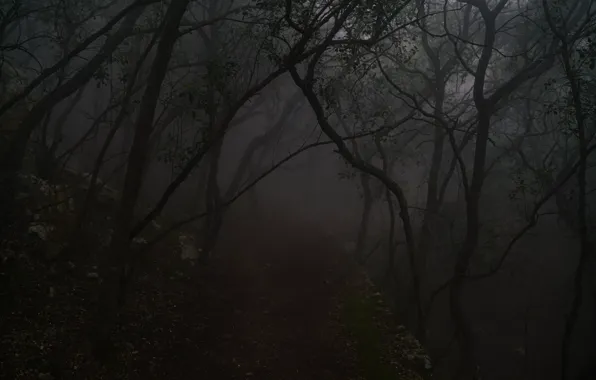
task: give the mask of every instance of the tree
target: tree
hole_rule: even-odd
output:
[[[304,99],[300,91],[296,91],[284,104],[280,114],[273,125],[263,133],[253,138],[247,145],[242,155],[225,194],[223,199],[232,199],[241,189],[241,185],[247,181],[251,180],[258,176],[258,170],[262,168],[262,163],[266,153],[283,134],[284,129],[287,125],[292,123],[291,119],[300,109],[304,103]],[[253,198],[257,195],[252,191]]]
[[[419,42],[422,47],[421,52],[416,52],[413,58],[405,62],[399,57],[382,52],[377,59],[377,64],[386,83],[405,104],[418,112],[424,117],[423,121],[432,127],[431,155],[426,184],[426,198],[422,207],[424,211],[419,229],[417,263],[421,284],[421,293],[417,298],[427,305],[421,305],[419,314],[414,319],[416,326],[417,336],[421,341],[425,341],[427,312],[431,307],[436,293],[429,290],[430,285],[425,279],[429,274],[428,261],[434,259],[431,248],[435,244],[438,237],[432,235],[431,231],[441,229],[439,213],[452,177],[458,165],[458,159],[472,137],[467,122],[458,121],[468,110],[467,93],[461,89],[460,79],[462,75],[456,52],[450,51],[442,33],[438,31],[440,21],[446,21],[454,18],[462,26],[457,38],[463,40],[468,39],[470,26],[471,8],[464,9],[461,21],[457,18],[458,10],[448,10],[434,4],[428,4],[424,1],[416,1],[416,8],[418,23],[411,32],[413,40]],[[453,155],[447,171],[441,176],[444,161],[446,157],[445,146],[447,137],[453,151]],[[404,73],[416,76],[418,86],[412,84],[408,77],[403,77]],[[457,92],[463,92],[462,99],[452,100],[448,96],[458,98]],[[413,139],[421,145],[426,140]],[[425,126],[418,126],[420,131]]]
[[[473,98],[477,114],[476,135],[473,161],[469,181],[464,179],[466,206],[466,233],[463,245],[457,256],[457,260],[454,269],[454,276],[450,286],[450,301],[452,318],[454,322],[461,351],[459,377],[470,378],[474,372],[473,347],[473,339],[464,316],[461,293],[470,262],[477,247],[480,230],[480,199],[486,173],[487,151],[492,118],[498,105],[501,103],[528,80],[542,74],[552,67],[555,43],[537,44],[535,50],[526,54],[528,58],[521,68],[507,81],[501,84],[491,84],[490,96],[486,94],[487,75],[496,46],[497,38],[500,28],[497,23],[505,22],[499,17],[508,4],[507,0],[500,1],[491,9],[486,1],[461,1],[476,10],[484,23],[482,29],[484,37],[478,53],[479,58],[472,69],[462,54],[458,54],[459,61],[473,78]],[[456,38],[451,38],[456,47],[454,52],[458,52]]]
[[[332,44],[340,44],[344,41],[332,39],[358,6],[355,2],[340,3],[338,8],[329,7],[329,13],[320,13],[313,18],[308,28],[304,30],[300,27],[296,28],[293,21],[289,19],[288,24],[295,29],[295,42],[281,59],[271,53],[278,47],[274,44],[268,48],[274,64],[268,67],[266,73],[254,83],[252,76],[248,81],[247,87],[241,95],[231,99],[224,111],[216,119],[208,118],[209,127],[206,137],[191,154],[152,210],[137,224],[133,225],[134,210],[146,164],[155,105],[167,65],[173,49],[172,44],[178,38],[177,28],[186,7],[186,3],[172,3],[173,11],[169,12],[165,20],[158,50],[162,49],[165,54],[156,54],[139,114],[135,128],[135,139],[130,153],[125,184],[117,224],[117,235],[113,237],[111,251],[104,264],[106,282],[102,294],[104,309],[101,314],[104,328],[96,330],[105,332],[105,328],[113,323],[117,314],[117,294],[123,295],[122,283],[128,276],[131,259],[129,252],[129,240],[138,234],[161,212],[176,189],[184,182],[206,155],[215,150],[218,157],[217,148],[238,113],[247,102],[290,68],[311,56],[319,54]],[[262,10],[277,15],[281,9],[278,4],[264,4]],[[326,30],[325,24],[334,17],[339,17],[334,27]],[[264,37],[270,39],[279,38],[270,29],[265,29]],[[274,28],[279,19],[273,18],[274,22],[267,27]],[[217,174],[216,167],[210,174]],[[100,346],[100,351],[105,351],[105,347]],[[110,335],[102,332],[103,337]]]
[[[0,227],[0,233],[13,222],[15,201],[14,201],[17,179],[17,175],[21,168],[31,134],[42,120],[48,111],[61,101],[71,95],[90,80],[93,75],[116,49],[124,39],[130,36],[136,22],[150,2],[137,2],[122,11],[105,26],[84,41],[67,56],[35,79],[20,93],[4,103],[0,109],[1,115],[22,100],[38,86],[45,79],[68,64],[71,59],[102,35],[106,33],[122,19],[122,26],[107,39],[97,54],[87,62],[85,66],[68,80],[48,94],[42,97],[30,110],[26,117],[19,121],[17,128],[10,133],[0,150],[2,151],[2,162],[0,169],[2,176],[0,183],[1,193],[0,206],[4,211]]]
[[[134,210],[139,193],[146,164],[150,138],[156,106],[161,87],[178,33],[178,26],[185,12],[190,0],[178,0],[171,3],[164,18],[163,29],[159,32],[160,36],[156,57],[152,65],[135,126],[135,136],[128,161],[126,178],[116,222],[116,232],[113,237],[109,252],[105,255],[103,267],[105,283],[100,300],[98,339],[100,343],[98,355],[105,355],[102,351],[109,348],[101,347],[104,340],[112,334],[105,327],[110,327],[116,314],[117,303],[120,297],[118,285],[122,276],[122,261],[127,262],[128,240],[129,232],[133,222]]]
[[[574,132],[579,150],[579,167],[576,175],[578,192],[576,205],[577,211],[577,230],[580,242],[580,250],[578,263],[574,278],[574,289],[570,312],[567,318],[563,340],[562,351],[561,379],[566,379],[570,376],[569,371],[571,354],[571,340],[579,315],[584,293],[584,278],[588,257],[594,249],[590,240],[588,227],[587,180],[589,145],[591,139],[586,124],[587,120],[593,117],[593,109],[586,109],[586,104],[583,92],[585,87],[582,72],[586,66],[593,67],[594,53],[591,41],[588,39],[588,47],[583,50],[578,44],[582,44],[584,36],[592,34],[596,13],[592,8],[593,2],[582,5],[577,1],[567,6],[551,7],[546,0],[542,0],[546,20],[552,33],[561,44],[560,55],[571,98],[570,102],[575,121]],[[579,60],[574,57],[579,50]]]

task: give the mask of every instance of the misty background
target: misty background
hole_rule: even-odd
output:
[[[21,185],[23,173],[62,187],[48,195],[52,202],[71,199],[69,221],[55,223],[56,258],[69,252],[87,235],[100,234],[94,218],[108,212],[111,237],[98,269],[106,284],[126,280],[137,262],[132,237],[166,239],[149,222],[193,236],[203,261],[227,254],[219,248],[226,226],[239,214],[248,220],[259,215],[280,215],[312,226],[343,246],[346,261],[356,261],[365,269],[396,316],[429,352],[435,379],[596,379],[596,328],[594,147],[595,118],[596,3],[590,0],[331,1],[157,1],[1,0],[1,85],[0,92],[2,215],[0,234],[6,243],[37,222],[23,222],[21,202],[34,194]],[[103,288],[105,320],[116,311],[121,287]],[[107,197],[114,210],[98,205]],[[64,179],[77,176],[76,186]],[[125,274],[109,275],[111,267]]]

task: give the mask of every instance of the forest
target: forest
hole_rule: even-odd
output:
[[[0,0],[0,379],[317,379],[596,380],[596,156],[596,9],[594,0]]]

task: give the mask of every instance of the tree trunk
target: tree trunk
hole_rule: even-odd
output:
[[[70,62],[73,58],[77,57],[94,42],[99,38],[105,35],[121,20],[132,12],[140,8],[144,8],[152,3],[157,3],[159,0],[149,0],[145,1],[141,0],[133,3],[125,8],[116,15],[105,25],[100,29],[91,35],[82,42],[66,56],[51,67],[45,70],[37,77],[20,93],[10,99],[0,106],[0,117],[13,108],[12,107],[25,100],[29,94],[33,91],[41,84],[53,75],[64,69]]]
[[[219,185],[218,180],[220,155],[222,150],[223,140],[220,140],[215,146],[210,155],[208,171],[208,179],[206,193],[206,207],[207,217],[206,217],[201,255],[200,259],[204,264],[208,261],[216,244],[220,229],[222,224],[223,212]]]
[[[471,259],[477,248],[480,229],[479,207],[481,194],[486,173],[486,158],[491,119],[496,105],[512,93],[528,80],[538,76],[547,71],[552,65],[554,61],[548,52],[542,59],[537,59],[529,64],[503,84],[495,89],[489,97],[485,97],[485,88],[487,72],[492,58],[497,32],[496,19],[507,4],[507,0],[501,0],[492,10],[486,1],[468,1],[468,8],[472,6],[476,7],[484,22],[484,39],[474,76],[473,97],[477,112],[476,141],[471,178],[468,183],[468,174],[462,168],[462,174],[466,192],[466,233],[462,247],[458,253],[455,264],[451,283],[450,298],[451,315],[460,349],[460,361],[458,370],[454,374],[454,379],[461,380],[472,379],[476,374],[476,364],[474,356],[475,352],[472,331],[464,316],[462,289]]]
[[[389,228],[387,254],[387,265],[384,282],[389,285],[392,279],[395,279],[395,232],[396,218],[392,195],[388,188],[385,186],[385,196],[389,213]],[[382,169],[388,177],[391,175],[389,168],[389,164],[388,159],[381,142],[381,136],[378,134],[375,138],[375,144],[382,160]]]
[[[436,118],[434,127],[433,150],[431,161],[431,165],[427,182],[427,193],[424,214],[418,242],[418,263],[417,267],[420,272],[420,280],[421,302],[425,302],[429,293],[427,278],[427,263],[429,253],[433,252],[434,241],[435,237],[431,235],[431,226],[436,220],[442,200],[440,196],[439,181],[439,176],[443,162],[445,134],[444,127],[439,121],[443,116],[443,110],[444,92],[445,86],[444,82],[440,77],[440,66],[437,75],[437,83],[440,80],[441,89],[435,90],[435,96],[434,113]],[[423,344],[426,340],[426,326],[428,316],[422,311],[418,316],[416,323],[416,335]],[[420,310],[427,310],[429,307],[424,307]]]
[[[432,237],[430,231],[430,225],[437,214],[440,206],[439,199],[439,176],[443,160],[445,132],[437,119],[434,128],[433,147],[433,151],[431,159],[431,165],[427,185],[427,193],[425,205],[424,219],[422,223],[418,254],[419,258],[419,269],[421,272],[421,282],[425,284],[425,277],[427,266],[427,256],[429,249],[432,244]],[[435,118],[443,118],[444,83],[441,83],[443,87],[442,91],[437,90],[435,94]],[[423,289],[426,287],[421,284]]]
[[[2,236],[5,227],[13,222],[15,216],[14,201],[18,179],[18,174],[21,169],[31,134],[50,109],[69,96],[87,83],[95,72],[116,49],[124,39],[130,35],[137,21],[145,9],[146,5],[134,9],[126,16],[117,32],[108,38],[97,55],[92,58],[85,66],[70,79],[40,100],[30,111],[21,122],[6,150],[0,159],[0,208],[3,212],[0,222],[0,236]]]
[[[243,180],[245,179],[248,169],[252,162],[252,159],[259,149],[264,149],[274,138],[278,136],[280,132],[302,102],[303,97],[300,91],[297,91],[286,103],[283,109],[280,117],[274,125],[263,134],[252,139],[245,150],[239,162],[239,165],[236,170],[224,198],[227,200],[232,198],[240,188]]]
[[[472,177],[470,185],[466,195],[466,234],[462,248],[458,253],[453,273],[453,279],[450,291],[450,302],[451,316],[455,327],[457,340],[460,346],[460,363],[459,368],[454,375],[454,379],[472,379],[475,368],[473,338],[471,328],[465,318],[463,306],[462,291],[470,261],[477,248],[480,230],[479,205],[485,173],[486,156],[492,110],[488,105],[482,102],[477,104],[479,114],[478,119],[476,143]]]
[[[362,188],[362,193],[363,201],[361,217],[357,235],[355,251],[355,258],[359,264],[364,265],[371,255],[365,251],[370,222],[370,218],[375,199],[371,187],[369,174],[365,172],[360,172],[359,174],[360,184]],[[343,119],[343,111],[340,103],[336,107],[335,111],[338,121],[347,136],[353,133],[352,132]],[[351,141],[352,150],[355,157],[361,160],[363,159],[360,153],[357,141],[355,139]]]
[[[567,41],[563,40],[562,58],[566,75],[570,83],[576,123],[579,148],[579,166],[577,174],[578,200],[576,205],[577,215],[577,231],[579,235],[580,243],[579,259],[574,274],[573,291],[571,307],[566,321],[561,352],[562,357],[561,366],[561,380],[571,378],[569,372],[572,353],[572,340],[580,314],[580,310],[583,302],[585,285],[584,281],[589,257],[592,253],[588,232],[588,224],[586,208],[587,204],[586,198],[587,190],[586,176],[588,161],[588,140],[586,136],[585,117],[581,96],[581,88],[578,82],[578,74],[572,66],[571,57]]]
[[[79,236],[86,223],[86,217],[93,207],[95,202],[98,191],[97,181],[107,153],[116,134],[120,129],[122,125],[129,116],[130,112],[130,104],[135,92],[134,88],[143,65],[154,45],[157,40],[156,34],[149,43],[142,54],[137,54],[136,64],[131,64],[128,75],[128,79],[121,104],[120,110],[110,129],[96,158],[86,195],[82,206],[78,214],[70,244]],[[72,246],[68,251],[72,251]]]
[[[309,71],[307,72],[306,79],[302,79],[294,66],[289,68],[290,73],[296,85],[300,87],[312,108],[323,133],[331,139],[337,148],[338,153],[350,164],[357,169],[378,179],[385,185],[396,198],[400,208],[400,217],[402,222],[409,262],[412,275],[418,315],[422,312],[420,300],[420,290],[419,273],[416,261],[416,248],[412,223],[409,212],[408,200],[402,187],[379,168],[369,163],[354,155],[347,147],[342,138],[329,123],[322,105],[313,89],[313,81],[316,58],[309,65]]]
[[[102,358],[110,348],[109,338],[112,334],[118,314],[119,302],[125,289],[122,288],[123,280],[126,276],[125,270],[130,260],[129,241],[136,203],[139,195],[146,166],[150,140],[155,114],[155,110],[161,88],[178,34],[178,26],[190,0],[172,0],[165,16],[165,21],[157,49],[157,53],[147,80],[147,85],[141,103],[135,128],[135,134],[129,157],[124,187],[118,213],[115,220],[115,230],[109,250],[105,255],[101,268],[104,282],[100,295],[97,326],[96,331],[96,353]]]
[[[373,199],[370,184],[370,176],[364,172],[359,174],[363,193],[363,205],[360,223],[357,236],[356,247],[356,258],[360,264],[365,264],[365,262],[367,255],[365,251],[366,240],[368,236],[368,231],[373,203]]]

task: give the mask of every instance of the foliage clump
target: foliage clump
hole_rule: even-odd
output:
[[[388,379],[415,380],[427,378],[430,374],[431,366],[430,358],[416,338],[402,326],[398,324],[382,296],[376,289],[366,274],[361,274],[358,281],[351,285],[342,305],[342,310],[345,326],[354,343],[357,358],[364,379]]]

